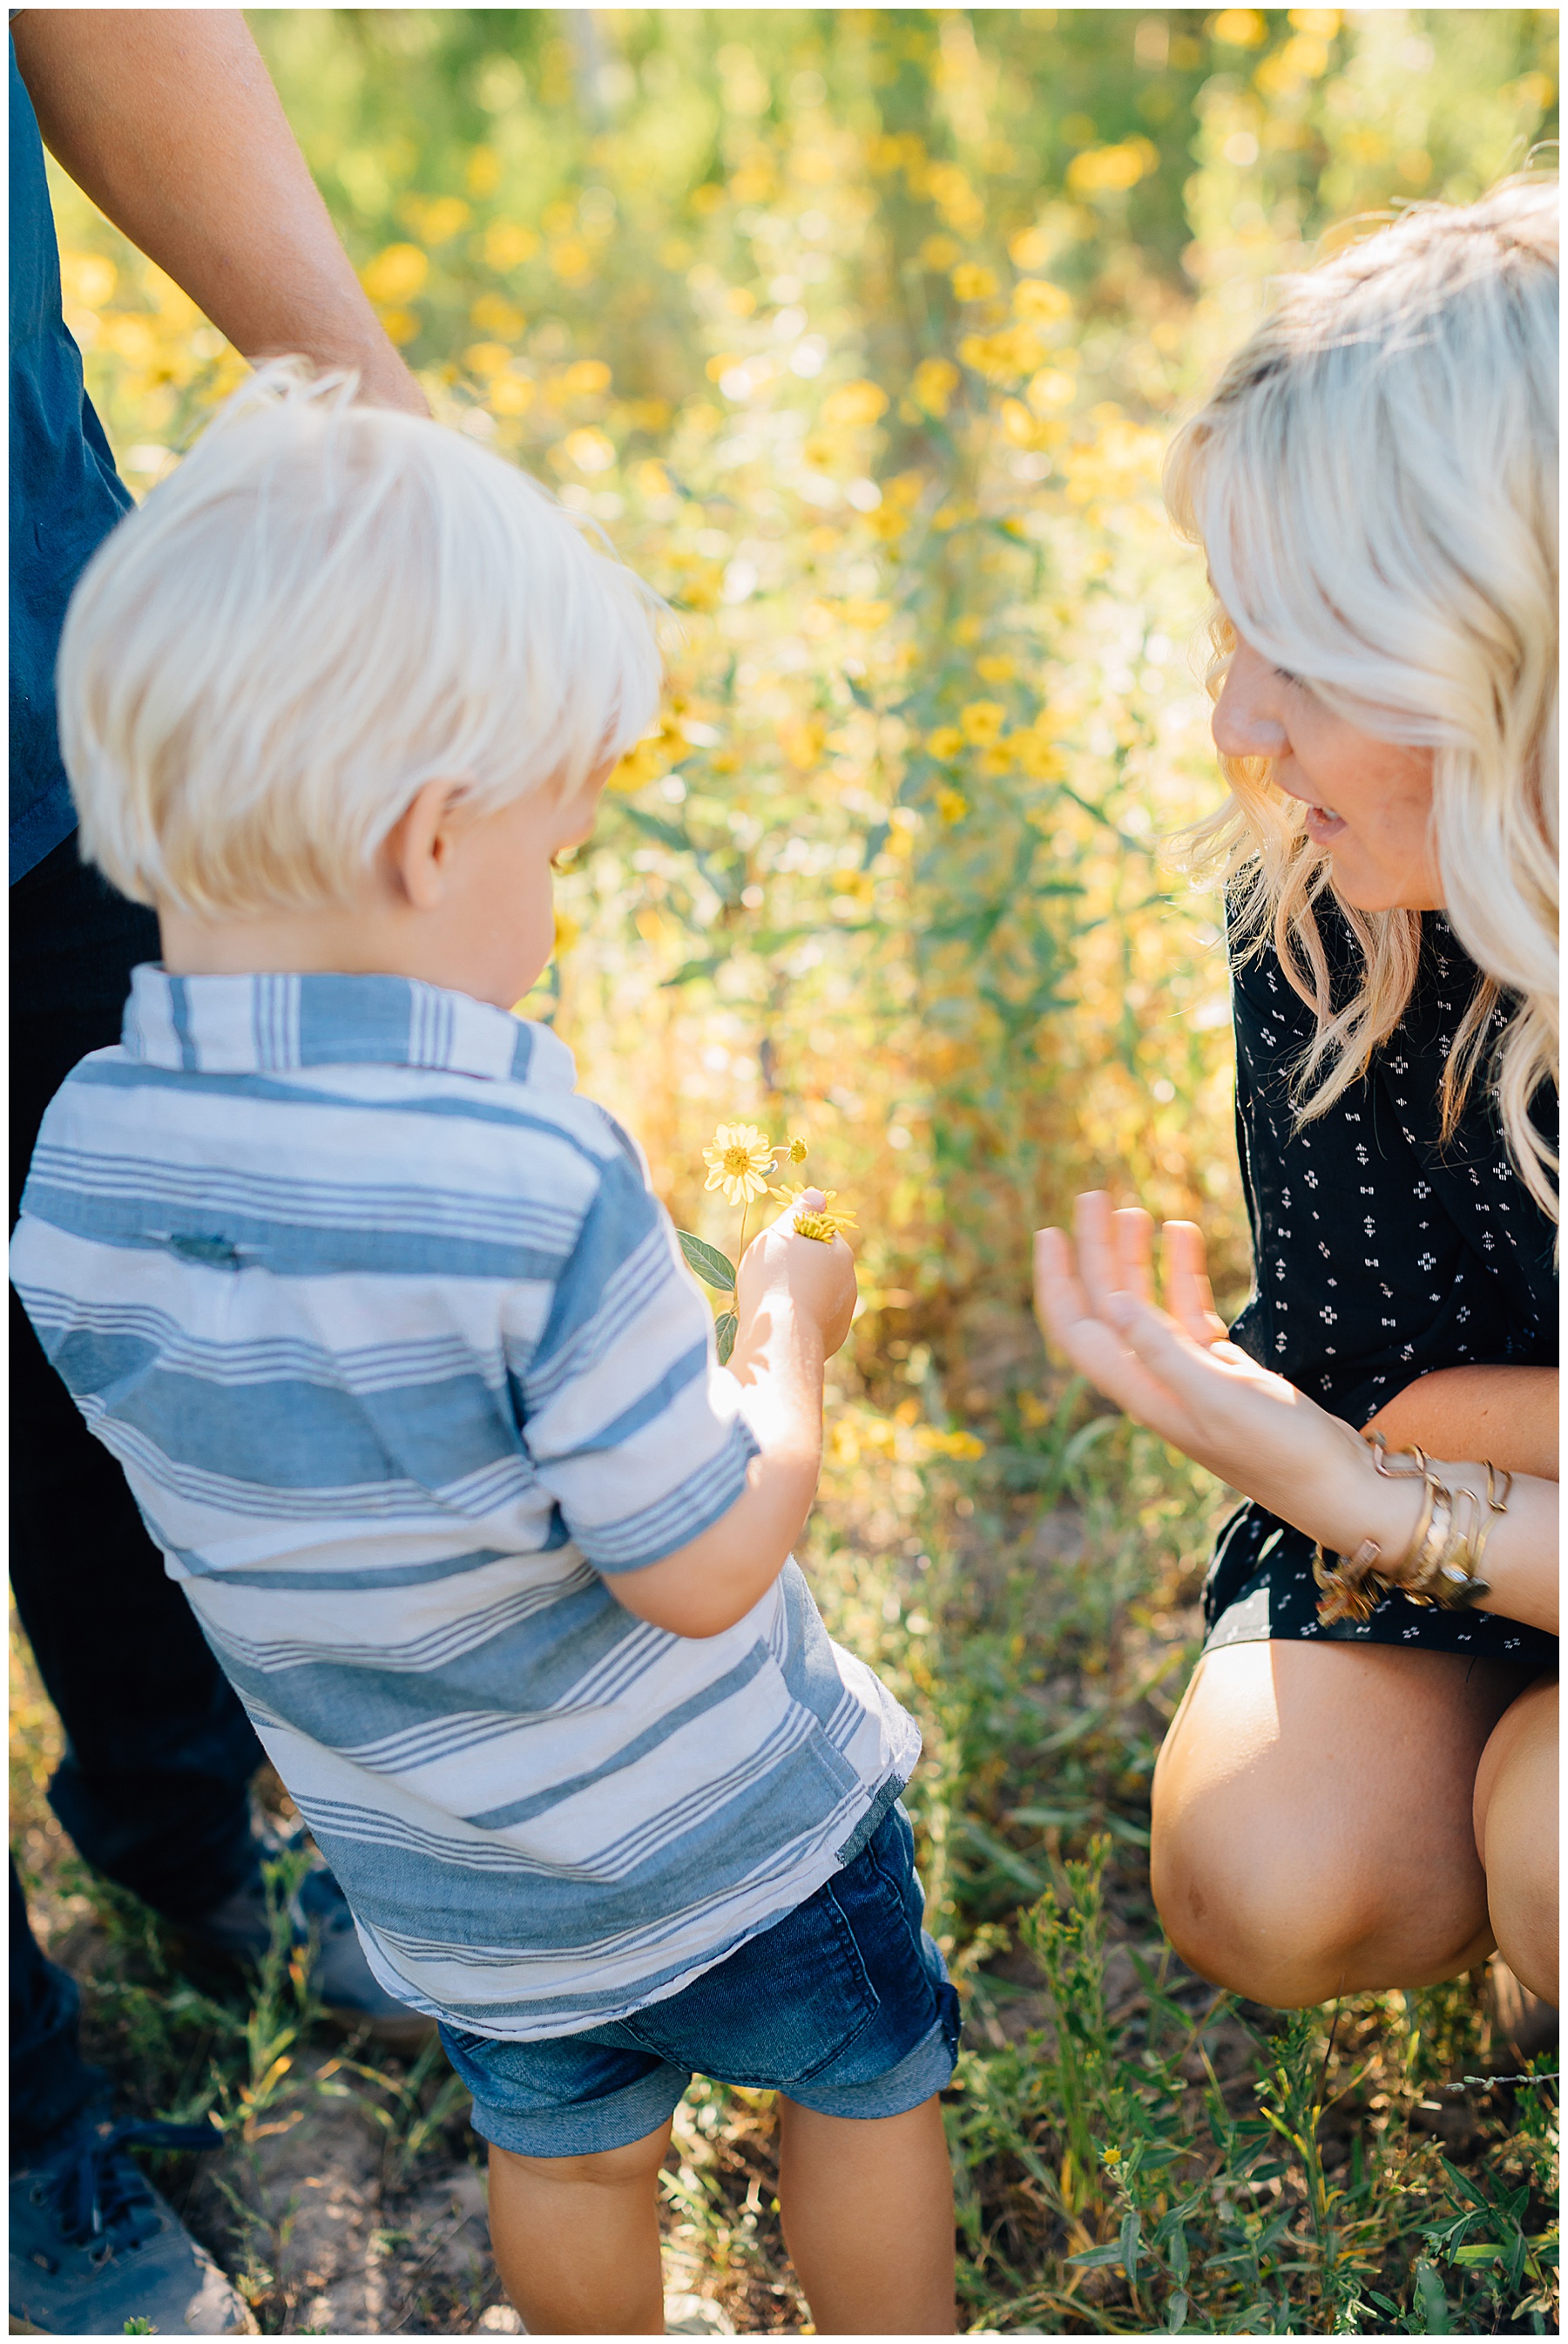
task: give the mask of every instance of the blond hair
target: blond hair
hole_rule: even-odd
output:
[[[1165,498],[1179,530],[1206,550],[1214,594],[1209,689],[1216,695],[1237,636],[1310,685],[1329,709],[1369,733],[1432,753],[1432,845],[1449,924],[1482,974],[1444,1071],[1442,1131],[1446,1141],[1485,1062],[1511,1152],[1532,1195],[1556,1219],[1555,1156],[1529,1117],[1532,1099],[1557,1074],[1556,481],[1558,197],[1555,178],[1531,173],[1465,207],[1427,203],[1281,287],[1272,312],[1228,365],[1213,394],[1178,433],[1166,460]],[[1189,866],[1226,876],[1243,950],[1272,941],[1289,981],[1317,1014],[1317,1036],[1297,1076],[1296,1106],[1303,1120],[1322,1113],[1360,1078],[1406,1009],[1417,970],[1422,914],[1340,906],[1363,959],[1359,989],[1336,1011],[1313,906],[1332,892],[1331,858],[1305,835],[1302,806],[1272,785],[1269,760],[1221,758],[1230,802],[1186,838]]]
[[[112,533],[85,570],[66,614],[57,669],[61,746],[80,819],[82,850],[125,894],[207,916],[322,906],[347,899],[363,880],[388,833],[427,781],[448,777],[485,813],[552,781],[568,793],[645,732],[658,699],[658,598],[524,474],[451,429],[403,413],[354,404],[355,380],[285,359],[260,371],[217,415],[180,466]]]

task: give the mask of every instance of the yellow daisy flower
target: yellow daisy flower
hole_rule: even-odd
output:
[[[767,1175],[772,1170],[776,1148],[756,1126],[719,1125],[711,1142],[702,1152],[709,1169],[706,1190],[722,1189],[728,1204],[745,1204],[768,1191]]]
[[[831,1208],[839,1191],[819,1190],[824,1200],[822,1206],[801,1209],[800,1201],[809,1192],[805,1187],[798,1184],[791,1187],[778,1187],[769,1189],[769,1194],[784,1206],[795,1207],[794,1228],[797,1234],[829,1244],[847,1228],[856,1226],[856,1217],[848,1212],[835,1212]]]
[[[801,1136],[792,1136],[789,1141],[785,1152],[788,1162],[794,1166],[803,1162],[809,1151],[807,1140]]]

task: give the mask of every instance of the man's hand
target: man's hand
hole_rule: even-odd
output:
[[[299,354],[321,368],[354,368],[367,400],[425,415],[425,396],[384,332],[332,226],[241,13],[199,7],[143,11],[36,7],[19,11],[10,26],[15,53],[45,144],[69,175],[126,237],[170,276],[249,360]]]

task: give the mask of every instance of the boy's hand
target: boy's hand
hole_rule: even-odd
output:
[[[727,1513],[685,1547],[645,1569],[617,1574],[608,1582],[618,1601],[638,1616],[678,1634],[702,1638],[723,1632],[746,1615],[779,1574],[807,1519],[815,1493],[821,1456],[824,1361],[843,1343],[852,1319],[857,1292],[853,1254],[840,1237],[830,1245],[795,1233],[791,1207],[759,1235],[741,1258],[737,1284],[738,1334],[729,1369],[748,1389],[747,1418],[759,1448],[749,1467],[746,1490]],[[808,1209],[824,1203],[820,1192],[811,1190],[801,1200]]]
[[[749,1245],[740,1263],[737,1283],[738,1350],[747,1348],[752,1329],[774,1297],[788,1303],[797,1317],[809,1322],[819,1333],[824,1360],[835,1353],[846,1339],[853,1317],[858,1292],[854,1256],[841,1236],[829,1245],[794,1233],[794,1207],[788,1207]],[[823,1205],[821,1191],[808,1188],[800,1202],[808,1209]]]

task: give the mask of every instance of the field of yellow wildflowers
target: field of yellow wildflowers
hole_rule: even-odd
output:
[[[1232,1302],[1248,1275],[1230,1121],[1231,1037],[1216,909],[1161,870],[1161,838],[1213,802],[1217,786],[1189,646],[1203,606],[1201,563],[1171,540],[1157,491],[1169,426],[1257,315],[1271,277],[1410,197],[1473,195],[1555,131],[1555,15],[1539,9],[532,11],[250,11],[290,117],[368,292],[446,421],[535,470],[664,592],[673,616],[663,716],[617,772],[597,837],[561,877],[556,960],[531,1004],[577,1051],[584,1085],[632,1124],[679,1225],[729,1252],[739,1228],[702,1155],[719,1123],[809,1146],[809,1170],[854,1215],[865,1305],[830,1392],[830,1456],[809,1558],[834,1632],[885,1670],[926,1723],[928,1758],[912,1793],[933,1917],[968,1997],[970,2042],[953,2099],[966,2318],[980,2329],[1087,2332],[1533,2332],[1553,2327],[1547,2091],[1488,2085],[1486,2026],[1470,1984],[1292,2019],[1216,2002],[1161,1946],[1143,1858],[1151,1761],[1194,1650],[1194,1592],[1221,1493],[1050,1372],[1026,1312],[1027,1232],[1097,1180],[1205,1221]],[[232,2149],[186,2201],[272,2331],[460,2333],[508,2323],[483,2242],[474,2146],[438,2062],[369,2068],[311,2036],[280,1969],[247,2013],[178,1985],[149,1921],[81,1874],[40,1803],[53,1727],[22,1659],[14,1728],[23,1859],[55,1936],[98,1980],[89,2006],[100,2050],[139,2106],[219,2111]],[[55,176],[67,314],[126,479],[144,491],[244,367],[187,300]],[[754,2095],[699,2087],[666,2177],[670,2284],[741,2330],[797,2329],[802,2314],[776,2228],[770,2118]]]

